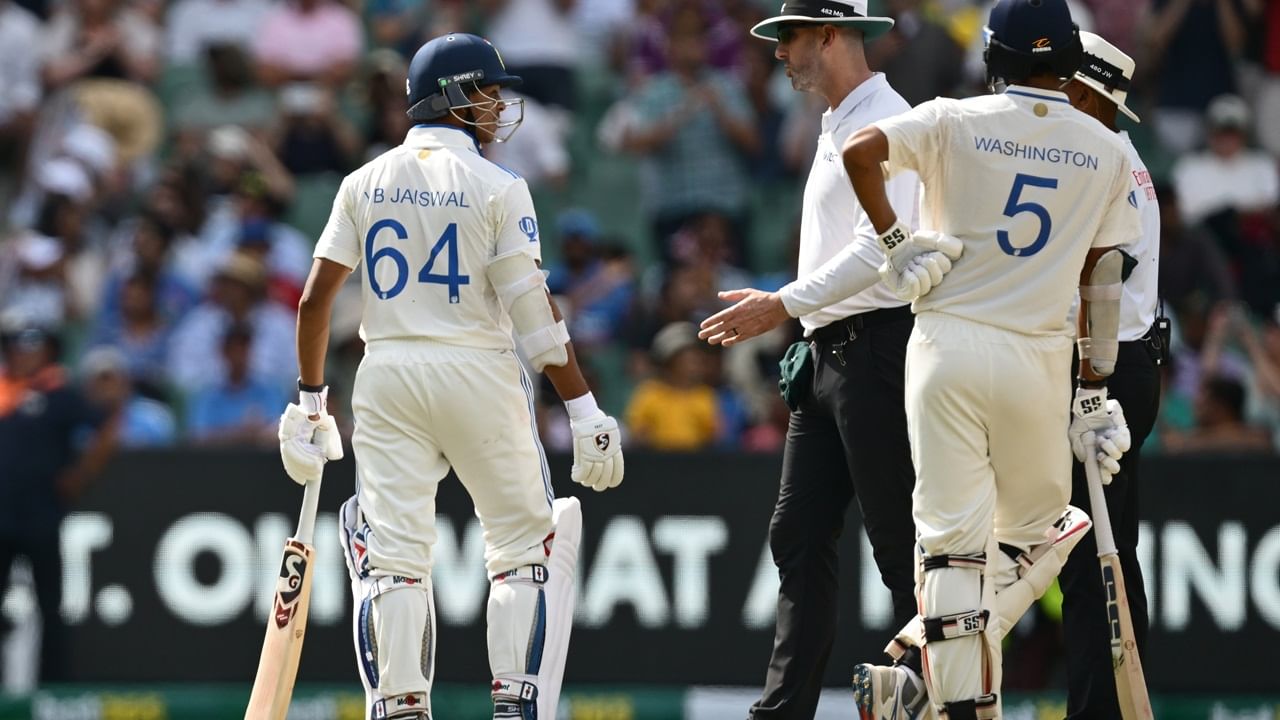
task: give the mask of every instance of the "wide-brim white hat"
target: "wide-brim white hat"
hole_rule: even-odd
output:
[[[848,25],[854,26],[863,31],[865,39],[870,40],[886,33],[894,26],[894,19],[887,17],[867,17],[867,0],[786,0],[778,14],[756,24],[750,31],[753,36],[766,40],[777,41],[778,26],[784,23],[802,23]]]
[[[1079,35],[1084,50],[1081,68],[1075,74],[1075,79],[1090,87],[1117,105],[1119,110],[1135,122],[1141,122],[1137,114],[1126,105],[1128,91],[1133,78],[1135,63],[1132,58],[1099,36],[1091,32],[1081,31]]]

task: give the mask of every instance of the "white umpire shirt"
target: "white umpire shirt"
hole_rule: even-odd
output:
[[[797,280],[779,290],[782,302],[791,316],[799,317],[807,335],[814,330],[852,315],[906,304],[879,281],[878,269],[885,259],[875,229],[857,199],[842,162],[842,146],[853,133],[872,123],[910,110],[910,105],[889,85],[884,74],[877,73],[856,87],[837,107],[824,112],[816,153],[804,191]],[[887,195],[900,220],[913,229],[917,227],[919,186],[915,173],[903,172],[886,184]]]
[[[1132,167],[1133,183],[1129,202],[1140,212],[1142,235],[1135,243],[1123,245],[1123,250],[1137,260],[1137,265],[1124,283],[1118,338],[1122,342],[1142,339],[1153,325],[1158,298],[1158,273],[1161,224],[1159,207],[1151,177],[1126,130],[1118,133],[1123,140]]]
[[[526,181],[482,156],[470,134],[451,126],[422,124],[410,129],[403,144],[388,151],[345,178],[333,205],[331,216],[318,241],[314,255],[362,272],[362,338],[368,341],[403,338],[429,339],[457,346],[502,350],[513,349],[511,322],[486,276],[487,267],[496,257],[522,253],[540,262],[539,229]]]

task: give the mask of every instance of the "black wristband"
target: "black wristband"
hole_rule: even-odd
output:
[[[299,377],[297,384],[298,390],[301,392],[318,393],[323,392],[326,386],[324,385],[308,385],[303,383],[301,378]]]
[[[1083,378],[1077,377],[1077,385],[1082,388],[1089,389],[1103,389],[1107,387],[1107,383],[1105,379],[1099,380],[1088,380]]]

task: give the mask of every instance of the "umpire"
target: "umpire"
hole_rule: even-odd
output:
[[[1108,394],[1123,407],[1132,439],[1132,448],[1120,461],[1120,470],[1104,490],[1124,578],[1139,652],[1145,648],[1148,628],[1148,610],[1142,575],[1136,553],[1138,537],[1138,496],[1140,448],[1152,429],[1158,410],[1160,390],[1159,365],[1169,345],[1165,319],[1156,317],[1160,213],[1150,176],[1126,132],[1119,131],[1127,146],[1135,180],[1128,200],[1141,213],[1142,237],[1133,247],[1123,247],[1132,270],[1124,282],[1121,303],[1118,361],[1107,383]],[[1068,671],[1068,718],[1110,720],[1121,717],[1112,668],[1109,627],[1094,535],[1087,534],[1067,559],[1058,579],[1063,592],[1063,619]],[[1096,34],[1080,32],[1084,53],[1082,66],[1066,90],[1074,106],[1117,132],[1117,110],[1136,122],[1140,119],[1125,104],[1135,65],[1132,59]],[[1074,463],[1071,504],[1089,508],[1088,488],[1082,463]]]
[[[884,259],[874,228],[856,199],[839,154],[846,139],[867,124],[911,109],[881,74],[868,70],[863,43],[891,29],[892,19],[866,16],[866,0],[788,0],[779,15],[757,24],[750,32],[757,37],[777,42],[776,57],[784,63],[795,90],[818,94],[829,102],[803,199],[798,279],[774,294],[748,288],[720,294],[736,304],[704,321],[700,337],[714,344],[732,345],[768,331],[795,316],[801,319],[807,341],[794,345],[784,361],[785,396],[792,411],[785,445],[779,493],[770,528],[770,546],[780,577],[775,641],[763,695],[749,711],[752,719],[809,719],[815,714],[825,669],[837,634],[838,544],[849,503],[856,495],[882,580],[892,593],[895,629],[915,615],[911,502],[914,479],[904,408],[905,349],[915,321],[909,308],[882,284],[877,270]],[[919,181],[906,172],[888,183],[887,192],[896,212],[914,228]]]

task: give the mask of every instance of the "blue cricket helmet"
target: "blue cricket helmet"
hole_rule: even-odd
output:
[[[476,88],[496,84],[503,88],[519,85],[521,77],[509,74],[497,49],[487,40],[476,35],[465,33],[451,33],[430,40],[416,52],[410,63],[407,82],[408,114],[411,119],[422,121],[438,119],[454,109],[472,105],[466,94]]]
[[[1071,78],[1078,69],[1084,56],[1078,28],[1072,20],[1066,0],[1000,0],[992,10],[986,27],[987,45],[984,56],[989,84],[997,82],[1016,83],[1038,74],[1049,73],[1061,78]]]

